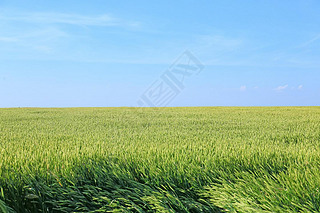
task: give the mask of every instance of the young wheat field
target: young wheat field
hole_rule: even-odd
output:
[[[38,108],[0,109],[0,212],[234,212],[320,212],[320,107],[191,107],[187,108]]]

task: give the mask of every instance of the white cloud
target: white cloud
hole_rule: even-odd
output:
[[[246,91],[247,87],[244,85],[240,87],[240,91]]]
[[[275,90],[280,91],[287,89],[289,85],[285,85],[283,86],[279,86],[276,88],[275,89]]]
[[[303,87],[303,85],[299,85],[298,88],[300,91]]]

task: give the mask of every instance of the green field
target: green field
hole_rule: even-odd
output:
[[[0,211],[7,212],[320,212],[320,107],[229,107],[200,107],[194,108],[79,108],[53,109],[28,108],[14,109],[0,109]]]

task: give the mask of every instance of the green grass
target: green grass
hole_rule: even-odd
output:
[[[0,109],[0,212],[234,212],[320,212],[320,107],[286,107],[246,108],[202,107],[197,108],[92,108],[46,109],[29,108],[13,109]]]

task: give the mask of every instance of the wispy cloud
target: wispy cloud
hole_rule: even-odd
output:
[[[276,88],[274,89],[277,91],[282,91],[288,88],[289,85],[282,85],[284,86],[279,86]]]
[[[298,88],[299,90],[303,89],[303,85],[299,85]]]
[[[225,35],[220,33],[212,34],[200,34],[193,36],[193,40],[191,41],[192,45],[192,49],[199,54],[204,56],[204,63],[212,65],[224,65],[237,64],[238,66],[238,61],[235,60],[234,56],[244,48],[247,41],[243,37]]]
[[[15,10],[8,10],[2,9],[0,12],[0,47],[3,52],[11,52],[24,57],[27,55],[33,55],[39,53],[56,53],[63,50],[67,46],[77,41],[83,41],[90,36],[88,28],[99,27],[113,27],[131,29],[135,29],[140,26],[140,23],[115,17],[108,14],[92,15],[86,15],[63,13],[41,12],[30,12]],[[75,27],[80,27],[81,32],[75,29]],[[57,54],[56,57],[60,57]]]
[[[46,38],[60,37],[67,34],[61,25],[71,25],[83,27],[92,27],[96,26],[105,27],[136,27],[140,25],[140,22],[121,20],[123,19],[116,18],[107,14],[97,15],[92,16],[86,15],[71,14],[65,13],[28,12],[6,11],[1,11],[0,16],[0,25],[2,26],[0,29],[0,42],[18,42],[22,40],[21,38],[33,38],[37,39],[43,32],[54,31],[53,33],[45,34]]]
[[[313,43],[320,39],[320,34],[319,34],[315,36],[311,39],[305,42],[299,46],[300,48],[308,46]]]
[[[0,42],[15,42],[18,40],[16,38],[12,37],[0,37]]]
[[[232,38],[220,35],[200,35],[202,36],[198,36],[198,40],[203,43],[207,46],[213,47],[217,47],[230,50],[231,49],[237,48],[243,44],[243,41],[240,39],[236,38]]]
[[[10,49],[14,49],[20,53],[20,49],[23,51],[27,49],[34,50],[37,52],[46,53],[50,53],[53,49],[57,48],[56,44],[70,36],[68,33],[61,30],[57,27],[45,26],[43,28],[37,29],[30,29],[18,30],[14,31],[14,30],[10,31],[11,37],[8,36],[4,37],[0,37],[0,43],[7,44],[11,45],[6,47]],[[1,34],[1,29],[0,32]]]
[[[4,14],[0,15],[0,21],[5,21],[10,22],[14,21],[21,22],[35,23],[46,24],[63,24],[83,26],[128,26],[132,27],[140,25],[139,23],[134,21],[127,21],[116,18],[106,14],[91,16],[80,15],[76,14],[60,13],[52,13],[37,12],[33,13],[17,13],[19,14],[12,13]]]

